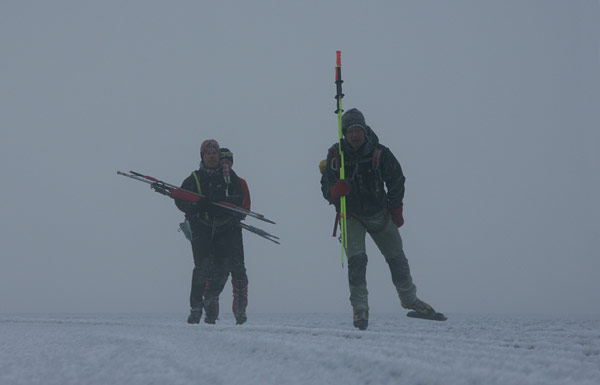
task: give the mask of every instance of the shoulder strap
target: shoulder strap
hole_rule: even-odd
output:
[[[340,157],[337,144],[335,145],[330,148],[330,150],[333,154],[333,158],[332,158],[330,166],[333,171],[337,172],[339,177],[339,169],[341,160]]]
[[[333,145],[335,146],[331,146],[333,147],[331,148],[334,154],[335,159],[336,158],[339,157],[338,147],[337,145]]]
[[[372,169],[375,173],[377,179],[375,183],[375,191],[379,193],[382,189],[383,178],[382,175],[380,168],[381,158],[383,150],[383,149],[378,147],[374,151],[372,161]]]
[[[192,175],[193,175],[196,183],[197,188],[197,192],[200,194],[202,194],[201,188],[198,176],[197,175],[196,171],[194,171]]]
[[[200,194],[202,194],[202,192],[199,179],[195,170],[192,174],[194,177],[196,184],[197,188],[197,192]],[[204,217],[208,220],[209,219],[208,212],[205,211],[204,213]]]
[[[375,170],[379,170],[379,167],[381,162],[381,158],[383,150],[382,148],[376,148],[374,151],[372,161],[372,169]]]

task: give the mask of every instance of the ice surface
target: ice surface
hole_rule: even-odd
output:
[[[350,314],[250,314],[248,323],[237,327],[231,314],[223,314],[216,325],[189,325],[185,323],[187,314],[167,315],[0,315],[0,385],[69,384],[243,384],[247,385],[284,384],[516,384],[600,384],[600,316],[561,318],[523,316],[469,315],[448,314],[448,322],[436,322],[407,318],[403,314],[372,314],[368,331],[363,332],[353,329]]]

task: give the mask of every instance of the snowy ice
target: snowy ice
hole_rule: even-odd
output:
[[[406,318],[403,314],[372,314],[368,331],[353,329],[350,314],[249,314],[248,324],[235,326],[233,316],[223,311],[217,325],[189,325],[185,323],[186,315],[0,315],[0,385],[71,384],[212,384],[293,384],[450,384],[548,384],[600,384],[600,316],[562,317],[452,314],[446,323]]]

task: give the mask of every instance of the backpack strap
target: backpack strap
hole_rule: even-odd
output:
[[[376,148],[374,151],[372,161],[372,169],[376,171],[378,171],[380,166],[383,149],[380,148]]]
[[[333,154],[333,156],[330,167],[334,171],[339,174],[340,162],[341,162],[337,146],[335,145],[330,148],[330,150]]]
[[[377,178],[377,180],[375,184],[375,191],[380,192],[382,187],[383,179],[380,167],[383,150],[382,148],[376,148],[373,153],[372,162],[372,169],[375,173]]]
[[[197,191],[200,194],[202,194],[202,191],[199,179],[197,174],[195,170],[192,174],[194,177],[196,183]],[[207,220],[209,217],[207,212],[204,212],[204,215]]]
[[[200,194],[202,194],[201,188],[198,176],[197,175],[197,174],[195,170],[192,174],[194,177],[196,183],[197,191]]]

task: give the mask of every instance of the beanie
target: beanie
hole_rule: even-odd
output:
[[[209,149],[214,149],[218,152],[220,152],[220,147],[217,141],[213,139],[208,139],[210,140],[205,140],[201,145],[200,153],[202,157],[205,152]]]
[[[221,160],[224,160],[230,162],[232,165],[233,163],[233,153],[227,148],[221,148],[220,151],[220,156]]]
[[[342,131],[345,136],[347,131],[350,127],[361,127],[365,133],[365,136],[368,132],[366,122],[364,116],[360,110],[353,108],[345,112],[342,117]]]

